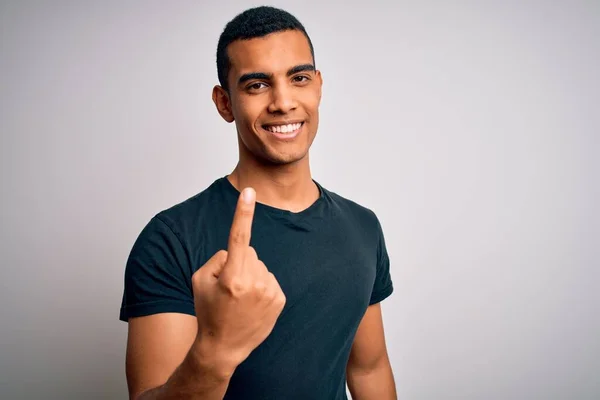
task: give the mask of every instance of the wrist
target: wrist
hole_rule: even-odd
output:
[[[190,352],[195,361],[196,365],[201,369],[202,373],[211,377],[218,381],[228,381],[231,377],[237,366],[238,365],[231,360],[226,351],[222,351],[215,341],[198,335],[194,343]]]

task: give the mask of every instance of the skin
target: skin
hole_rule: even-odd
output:
[[[229,92],[217,85],[213,91],[213,99],[218,111],[225,121],[235,124],[238,136],[239,162],[229,178],[236,188],[252,187],[257,191],[257,202],[297,212],[310,206],[319,196],[319,191],[310,176],[309,150],[317,133],[321,95],[322,79],[320,71],[314,69],[313,58],[306,38],[300,31],[286,31],[254,39],[234,42],[227,48],[231,65],[228,78]],[[303,121],[301,133],[292,141],[282,141],[277,139],[262,127],[266,124],[279,124],[288,121]],[[312,69],[289,74],[294,68],[312,66]],[[264,77],[243,80],[249,74]]]
[[[216,85],[212,95],[216,108],[225,121],[235,124],[238,137],[239,162],[227,179],[239,190],[252,187],[256,202],[296,212],[306,209],[318,198],[320,192],[310,177],[309,150],[317,134],[322,84],[321,72],[315,69],[307,38],[300,31],[285,31],[254,39],[233,42],[227,49],[231,65],[228,78],[229,90]],[[270,296],[244,312],[249,315],[261,315],[262,326],[255,325],[254,330],[243,334],[230,327],[241,315],[231,315],[231,325],[217,325],[221,319],[210,315],[191,316],[172,312],[129,319],[126,368],[130,397],[138,399],[163,399],[178,398],[221,399],[234,369],[269,333],[286,299],[278,286],[269,276],[268,269],[248,245],[252,214],[240,201],[236,215],[240,214],[239,224],[231,227],[230,245],[237,249],[237,258],[248,257],[250,261],[231,263],[227,254],[217,254],[193,276],[193,286],[205,288],[198,292],[198,297],[209,289],[221,294],[200,300],[215,304],[215,309],[236,311],[225,306],[235,300],[233,287],[243,286],[249,291],[245,295],[256,300],[265,293]],[[396,394],[393,376],[386,348],[380,304],[374,304],[367,309],[355,337],[347,367],[348,385],[354,400],[371,399],[396,399]],[[282,124],[290,121],[302,123],[301,132],[293,139],[282,141],[265,129],[265,125]],[[209,324],[215,320],[210,334],[198,328]],[[242,264],[252,265],[252,269],[240,270]]]

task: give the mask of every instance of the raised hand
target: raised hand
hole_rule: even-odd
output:
[[[198,339],[206,349],[208,345],[211,351],[233,371],[256,347],[266,339],[271,332],[287,300],[276,278],[259,259],[256,252],[250,245],[251,230],[255,206],[255,191],[251,188],[245,188],[239,197],[230,231],[227,251],[221,250],[212,257],[193,275],[192,280],[196,314],[198,322]]]

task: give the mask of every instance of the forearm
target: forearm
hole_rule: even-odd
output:
[[[349,389],[353,400],[396,400],[397,396],[395,386],[392,370],[387,358],[371,370],[362,370],[358,368],[353,368],[350,364],[347,368],[347,380]]]
[[[177,399],[212,400],[222,400],[226,392],[233,369],[227,369],[223,367],[223,363],[208,355],[199,350],[198,346],[194,345],[190,350],[182,363],[174,372],[165,384],[160,386],[146,391],[135,397],[135,400],[164,400]]]

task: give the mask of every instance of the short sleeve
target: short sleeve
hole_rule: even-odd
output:
[[[146,316],[159,313],[172,312],[195,315],[191,279],[192,274],[186,251],[180,239],[174,232],[159,216],[155,216],[144,228],[137,239],[130,253],[125,268],[124,289],[120,314],[120,320],[127,321],[132,317]]]
[[[380,223],[377,220],[377,233],[378,237],[377,254],[377,265],[376,276],[369,304],[372,305],[380,302],[391,295],[393,291],[393,285],[390,270],[390,263],[385,242],[383,231]]]

